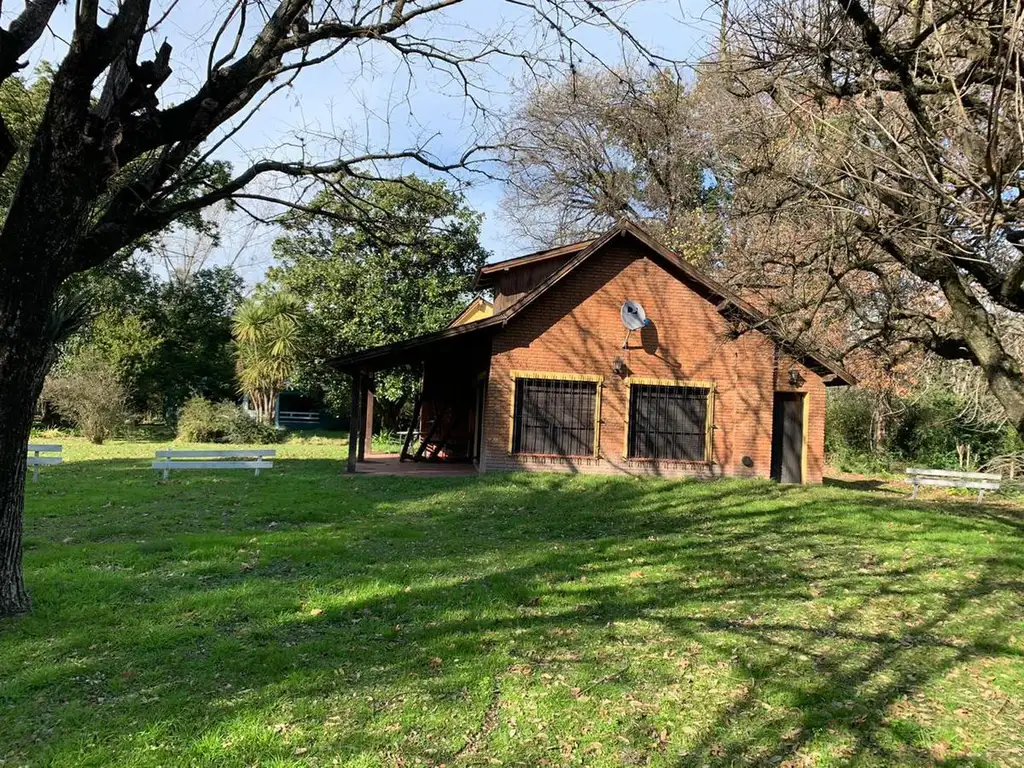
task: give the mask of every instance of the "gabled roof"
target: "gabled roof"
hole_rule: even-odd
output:
[[[453,327],[465,324],[493,316],[494,312],[493,303],[488,300],[481,295],[477,295],[473,299],[459,315],[449,323],[449,327]]]
[[[499,274],[509,270],[579,253],[597,239],[590,239],[582,241],[539,251],[494,263],[485,265],[478,271],[474,284],[474,289],[479,290],[493,287]]]
[[[717,311],[724,315],[739,315],[758,330],[774,339],[793,356],[825,379],[826,385],[856,384],[855,377],[839,365],[820,353],[789,341],[769,318],[733,292],[659,243],[641,228],[629,222],[621,222],[598,238],[486,266],[481,270],[477,280],[478,286],[485,269],[492,275],[504,266],[515,267],[541,260],[572,254],[571,258],[514,304],[492,317],[461,325],[450,326],[444,330],[336,359],[328,362],[338,368],[357,368],[367,363],[382,368],[385,360],[402,358],[420,348],[425,352],[432,345],[450,338],[497,330],[522,312],[616,237],[632,237],[648,248],[670,272],[674,272],[715,304]]]

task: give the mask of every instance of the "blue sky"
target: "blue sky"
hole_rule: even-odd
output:
[[[217,154],[240,168],[255,159],[293,159],[301,155],[322,161],[365,150],[400,150],[423,144],[441,160],[451,160],[495,125],[470,105],[450,78],[417,63],[410,67],[380,45],[368,45],[303,72],[293,86],[273,97]],[[649,50],[675,60],[693,61],[702,54],[715,29],[715,13],[705,0],[637,0],[629,3],[605,3]],[[497,0],[468,0],[444,15],[429,16],[415,28],[420,34],[451,39],[458,45],[484,36],[502,35],[508,48],[543,50],[555,58],[565,49],[520,8]],[[153,49],[166,37],[171,42],[173,75],[160,93],[163,104],[172,103],[192,94],[204,76],[215,19],[222,19],[229,0],[179,0],[162,26],[145,43]],[[528,82],[522,65],[509,59],[494,58],[474,70],[477,98],[496,115],[513,107]],[[471,205],[485,214],[483,240],[496,259],[514,256],[523,247],[505,234],[498,208],[503,193],[498,183],[475,183],[466,191]],[[59,7],[49,34],[33,52],[34,60],[60,61],[70,32],[74,2]],[[576,32],[579,40],[606,64],[613,65],[624,59],[623,40],[615,33],[590,29]],[[252,239],[243,260],[250,280],[256,280],[269,260],[269,243],[274,233],[263,231]],[[2,16],[5,25],[20,5],[5,2]],[[172,0],[154,0],[155,18]],[[225,253],[239,246],[227,242]]]

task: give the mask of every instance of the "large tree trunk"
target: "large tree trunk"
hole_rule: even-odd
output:
[[[31,608],[22,573],[22,537],[27,449],[35,406],[46,375],[54,359],[53,343],[47,332],[49,325],[49,308],[53,299],[40,301],[37,296],[11,296],[0,297],[3,306],[0,312],[0,617],[23,613]]]
[[[5,385],[0,400],[0,617],[14,615],[28,611],[30,603],[22,575],[22,534],[27,446],[31,425],[32,404],[25,405],[25,393],[12,392],[10,385]]]

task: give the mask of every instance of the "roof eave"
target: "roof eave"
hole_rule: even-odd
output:
[[[327,365],[340,371],[352,373],[360,371],[385,369],[388,365],[377,365],[381,360],[398,357],[421,348],[457,339],[490,329],[496,329],[503,324],[503,315],[497,315],[468,324],[448,327],[438,331],[389,344],[383,345],[347,355],[335,357],[326,361]],[[395,365],[402,365],[404,362],[396,362]]]
[[[538,251],[510,259],[483,265],[478,270],[473,283],[473,290],[492,288],[497,281],[497,276],[508,271],[565,256],[571,257],[586,249],[596,238]]]

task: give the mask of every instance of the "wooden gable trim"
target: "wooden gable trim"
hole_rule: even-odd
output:
[[[568,255],[574,254],[586,248],[593,240],[586,240],[579,242],[543,250],[491,264],[487,264],[479,269],[473,284],[474,289],[488,288],[492,286],[496,275],[514,269]]]

